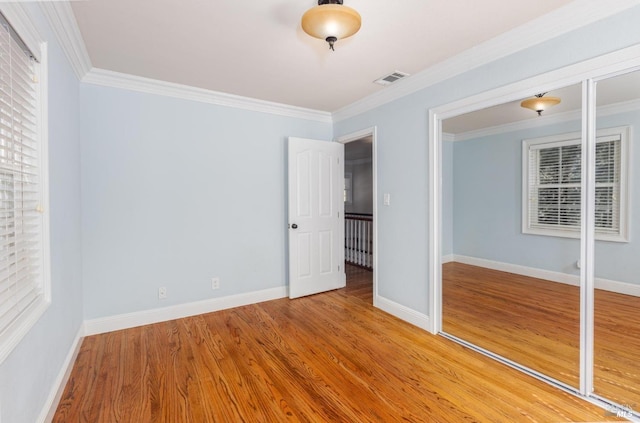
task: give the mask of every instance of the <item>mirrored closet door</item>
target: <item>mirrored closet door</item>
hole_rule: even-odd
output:
[[[640,71],[634,71],[598,81],[596,85],[596,141],[595,164],[595,242],[594,348],[593,391],[597,396],[605,398],[631,410],[640,411],[640,153],[638,139],[640,132]]]
[[[580,248],[582,152],[582,94],[581,83],[544,93],[533,93],[528,97],[447,119],[442,122],[443,247],[442,286],[442,331],[451,336],[574,389],[580,386]],[[556,105],[527,108],[522,106],[548,101]]]

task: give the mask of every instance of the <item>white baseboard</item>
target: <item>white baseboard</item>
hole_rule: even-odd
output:
[[[532,277],[575,286],[579,286],[580,282],[580,276],[576,275],[536,268],[489,260],[485,259],[454,254],[451,261],[512,273],[525,276]],[[595,288],[627,295],[640,296],[640,285],[600,278],[595,278]]]
[[[441,259],[441,263],[443,264],[448,263],[454,261],[454,255],[452,254],[446,254],[448,255],[443,255]]]
[[[82,324],[74,339],[58,375],[52,386],[52,388],[37,420],[38,423],[50,423],[53,419],[58,405],[70,376],[72,370],[78,354],[83,336],[84,337]]]
[[[430,318],[426,315],[381,296],[376,295],[374,299],[374,306],[398,318],[425,330],[430,331]]]
[[[86,336],[166,321],[242,306],[282,298],[288,295],[286,286],[279,287],[200,301],[161,308],[106,317],[88,320],[84,321],[84,332]]]

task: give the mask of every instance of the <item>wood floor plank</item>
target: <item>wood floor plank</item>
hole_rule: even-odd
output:
[[[610,418],[600,409],[439,336],[435,336],[372,307],[371,272],[367,288],[362,280],[368,275],[360,274],[361,281],[345,289],[293,300],[283,299],[85,338],[53,422],[400,422],[507,422],[602,421]]]

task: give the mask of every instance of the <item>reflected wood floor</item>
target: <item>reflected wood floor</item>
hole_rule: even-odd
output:
[[[53,421],[58,422],[375,422],[550,422],[614,420],[605,411],[439,336],[434,336],[371,306],[371,288],[348,283],[347,288],[294,300],[282,299],[85,338]]]
[[[443,264],[443,330],[458,337],[573,386],[579,386],[579,287],[453,262]],[[640,298],[596,289],[595,300],[595,355],[594,384],[596,393],[624,405],[630,405],[637,411],[640,405]]]

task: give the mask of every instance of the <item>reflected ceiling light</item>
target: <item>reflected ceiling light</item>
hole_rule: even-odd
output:
[[[343,0],[318,0],[318,5],[308,10],[302,17],[302,29],[310,36],[328,41],[330,50],[334,50],[334,43],[339,40],[353,35],[361,28],[361,17],[357,11],[349,7],[343,5]]]
[[[560,103],[561,99],[558,97],[544,97],[545,93],[537,94],[536,93],[535,97],[524,100],[521,103],[521,107],[527,108],[533,110],[537,112],[539,116],[543,113],[542,112]]]

